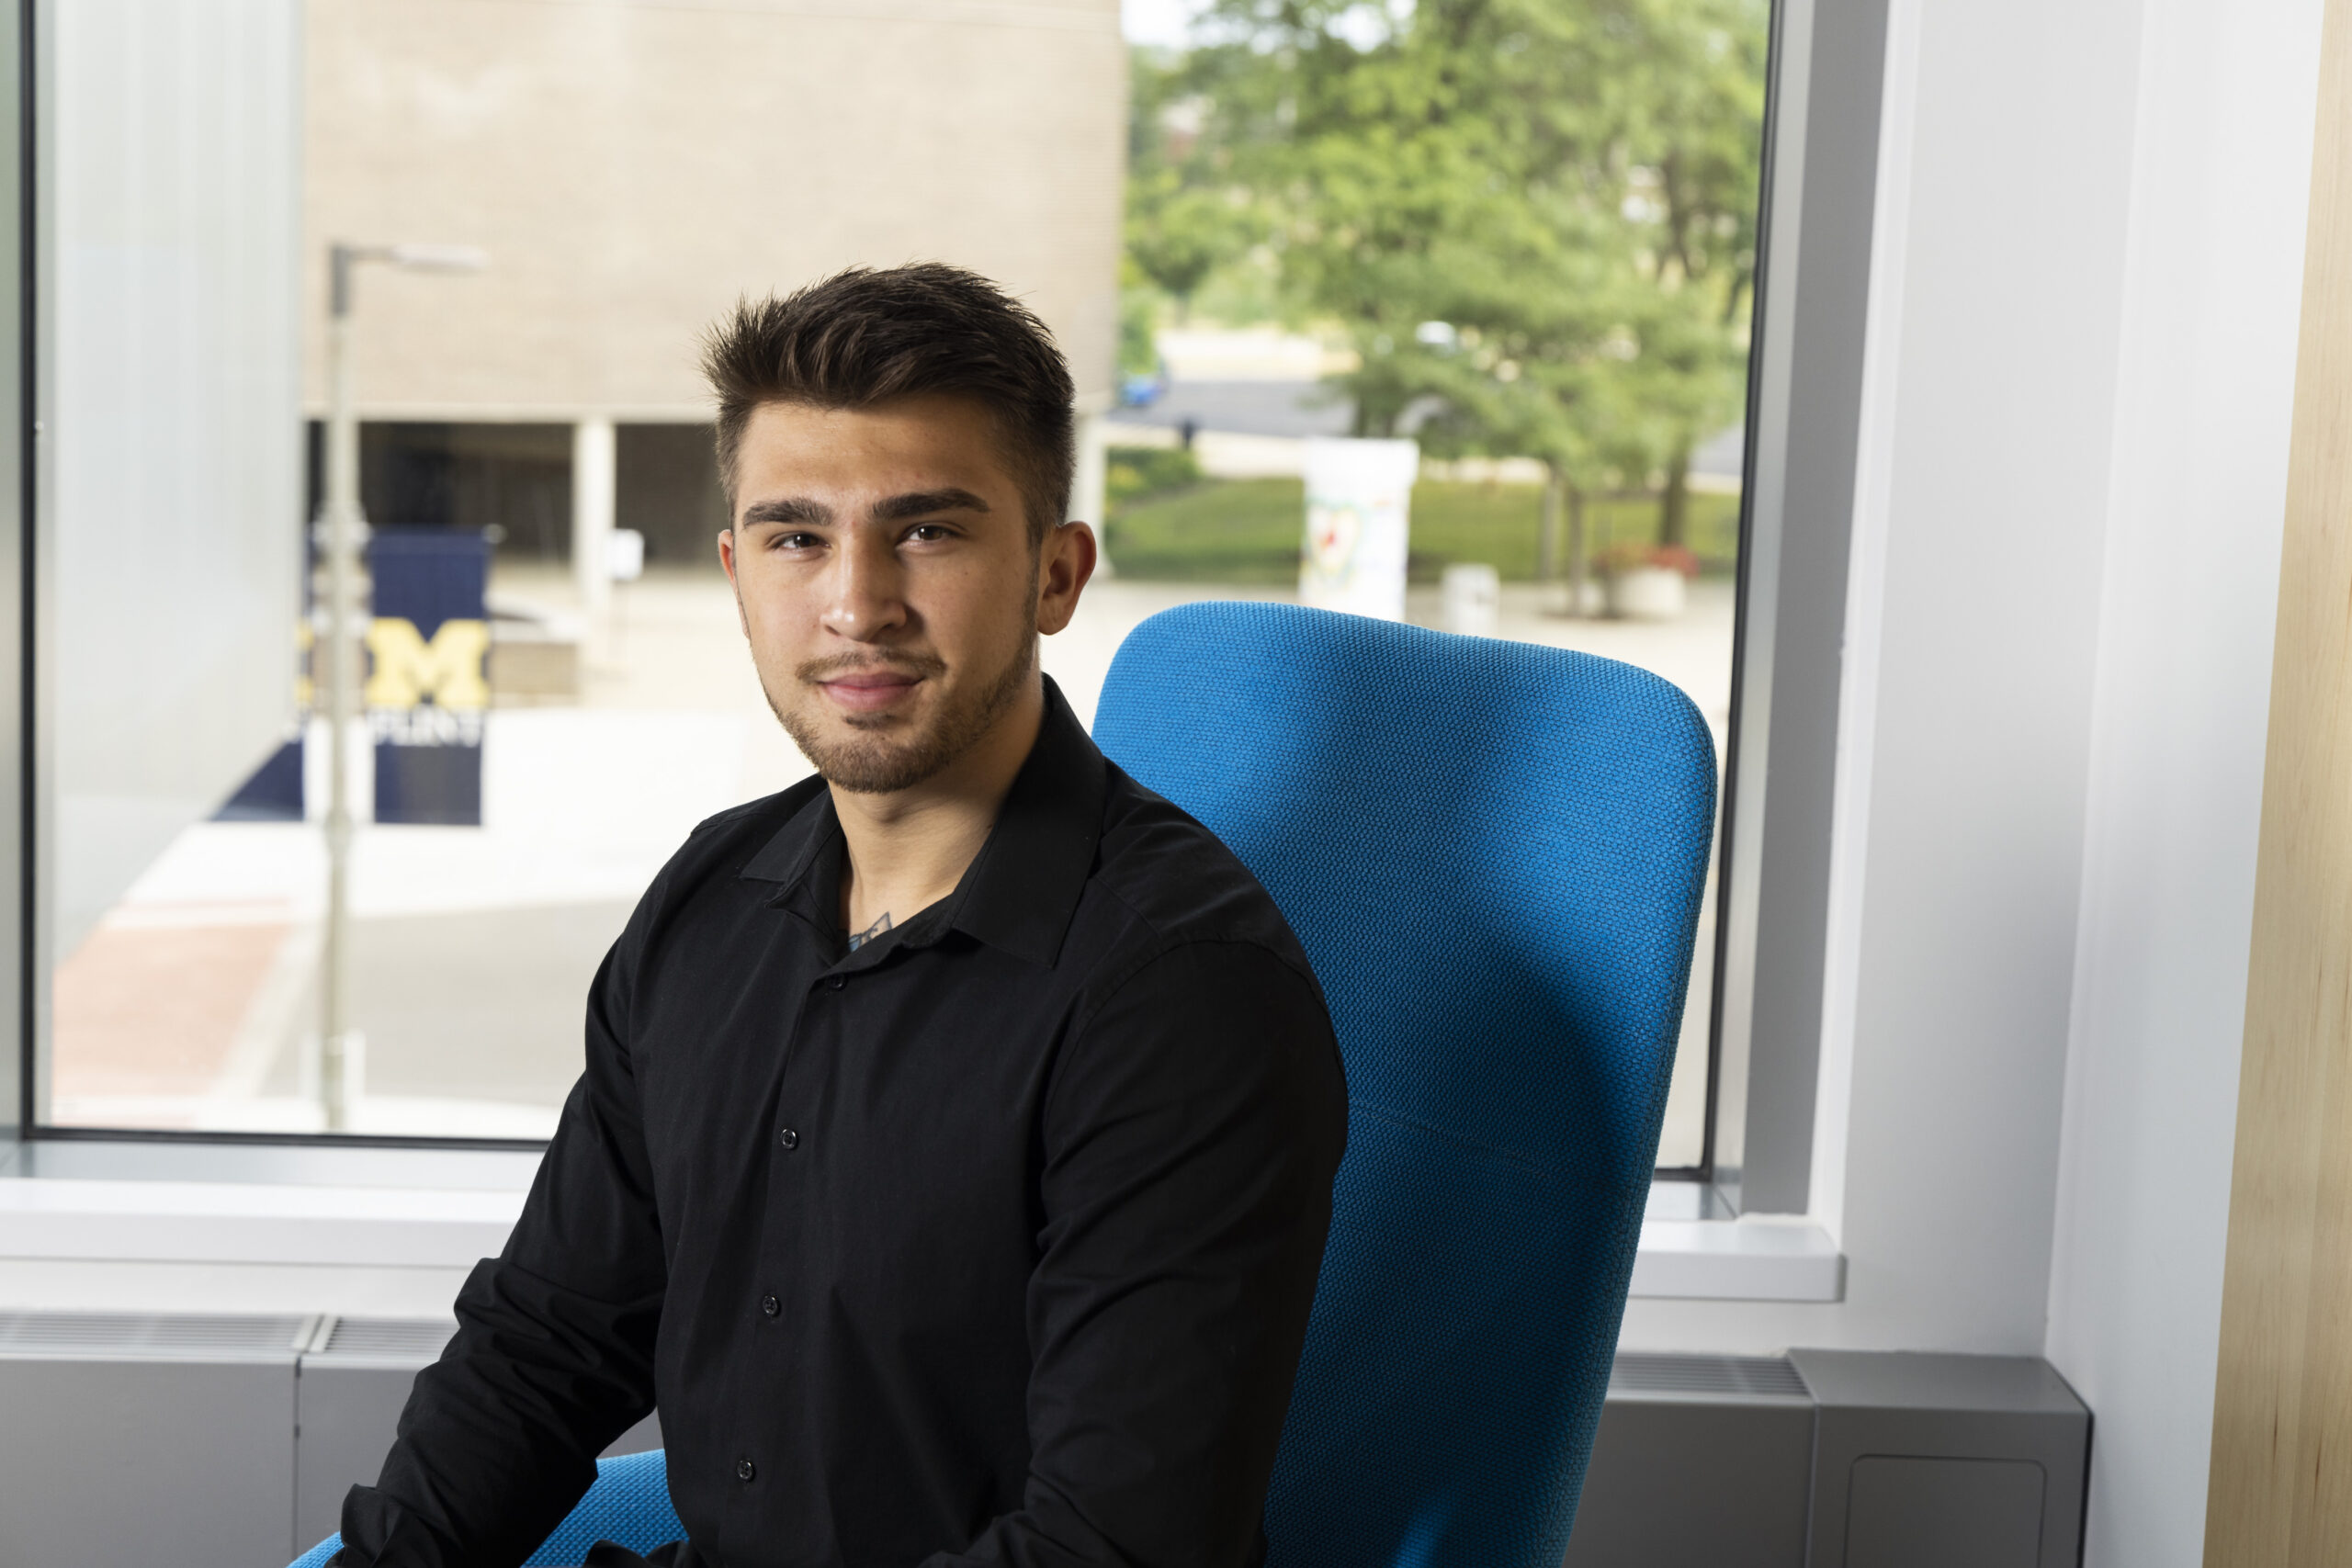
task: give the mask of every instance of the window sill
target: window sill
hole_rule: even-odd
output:
[[[76,1140],[0,1145],[0,1265],[178,1265],[311,1269],[464,1269],[503,1247],[539,1161],[536,1152]]]
[[[49,1261],[328,1268],[465,1269],[503,1247],[538,1160],[535,1154],[483,1151],[88,1143],[19,1145],[0,1164],[0,1264]],[[1844,1261],[1827,1233],[1805,1221],[1697,1216],[1720,1210],[1702,1188],[1662,1182],[1643,1228],[1630,1291],[1634,1297],[1827,1302],[1842,1299]]]
[[[1644,1224],[1629,1293],[1632,1297],[1828,1303],[1843,1300],[1845,1261],[1835,1242],[1817,1224],[1773,1216],[1736,1219],[1646,1219]]]

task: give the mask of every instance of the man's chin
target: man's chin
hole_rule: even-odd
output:
[[[857,794],[887,794],[912,787],[938,773],[952,759],[929,732],[903,714],[818,712],[802,711],[786,719],[785,728],[820,777],[835,788]]]
[[[942,773],[954,758],[921,747],[869,742],[821,748],[821,754],[810,755],[818,773],[833,788],[855,795],[888,795],[916,787]]]

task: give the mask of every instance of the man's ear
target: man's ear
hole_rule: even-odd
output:
[[[751,635],[737,573],[734,551],[735,538],[730,525],[717,535],[717,547],[722,568],[729,579],[738,609],[739,626],[748,640]]]
[[[1043,635],[1054,635],[1066,627],[1074,615],[1081,595],[1098,563],[1099,551],[1091,527],[1083,522],[1068,522],[1050,531],[1039,546],[1041,558],[1038,580],[1037,630]]]

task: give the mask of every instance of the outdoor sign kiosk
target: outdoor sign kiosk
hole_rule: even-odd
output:
[[[1306,529],[1302,548],[1299,597],[1302,604],[1394,620],[1404,619],[1410,491],[1418,473],[1419,449],[1414,441],[1314,437],[1306,442]]]

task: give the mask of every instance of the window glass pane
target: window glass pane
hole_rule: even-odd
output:
[[[1747,373],[1769,15],[1766,0],[1538,0],[1537,4],[1271,5],[1231,0],[1197,13],[1176,3],[1130,7],[1133,62],[1120,406],[1110,417],[1109,553],[1120,574],[1095,605],[1119,629],[1171,600],[1206,593],[1296,594],[1308,437],[1414,437],[1423,458],[1411,495],[1403,614],[1420,624],[1577,649],[1645,666],[1683,687],[1709,720],[1721,756],[1729,726]],[[1659,1163],[1696,1167],[1704,1154],[1715,899],[1710,884]]]
[[[1113,563],[1045,661],[1085,716],[1120,637],[1148,613],[1193,598],[1301,596],[1309,439],[1342,435],[1418,443],[1401,613],[1423,624],[1577,648],[1649,666],[1690,692],[1723,741],[1729,706],[1745,373],[1767,17],[1764,0],[1553,0],[1514,5],[1206,8],[1090,0],[728,6],[291,0],[80,0],[58,10],[43,175],[42,856],[46,1115],[57,1124],[320,1131],[340,1073],[339,1124],[360,1133],[541,1136],[577,1069],[583,993],[634,898],[695,820],[808,773],[759,693],[713,544],[725,518],[694,355],[699,331],[731,302],[855,265],[945,258],[1003,281],[1048,321],[1070,358],[1087,420],[1080,494]],[[350,637],[362,697],[345,750],[353,830],[340,1011],[329,1008],[326,682],[333,599],[321,534],[330,397],[330,246],[434,246],[355,265],[348,358],[368,549]],[[1711,892],[1661,1163],[1700,1160],[1713,945]]]

